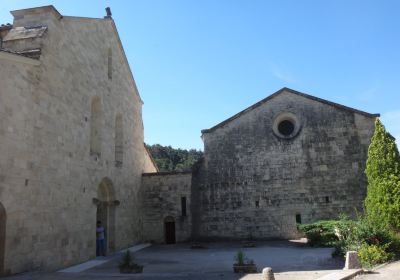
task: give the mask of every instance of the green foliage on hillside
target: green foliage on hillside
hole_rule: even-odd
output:
[[[185,171],[190,170],[197,161],[203,156],[203,152],[199,150],[192,149],[188,150],[180,149],[175,149],[170,146],[162,146],[158,144],[153,145],[146,145],[153,158],[157,165],[160,171]]]
[[[368,180],[368,191],[365,203],[366,211],[368,219],[373,223],[378,224],[386,228],[400,232],[400,156],[394,138],[387,132],[385,128],[378,119],[375,124],[375,131],[370,144],[366,169],[366,173]]]

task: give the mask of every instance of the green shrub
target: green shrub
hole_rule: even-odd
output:
[[[134,259],[130,252],[130,250],[126,250],[126,251],[123,255],[120,263],[119,264],[119,268],[129,268],[133,266],[134,264]]]
[[[361,259],[364,266],[370,267],[379,263],[381,263],[393,258],[400,258],[400,234],[390,230],[382,225],[373,223],[366,217],[360,217],[356,220],[351,220],[345,216],[341,216],[340,220],[322,221],[310,224],[298,225],[298,228],[303,231],[310,242],[310,246],[329,246],[336,247],[333,256],[344,257],[347,251],[358,251]]]
[[[243,251],[239,250],[236,255],[235,258],[236,264],[240,265],[244,265],[245,261],[245,255]]]
[[[335,246],[339,239],[335,232],[336,227],[340,221],[332,220],[328,220],[326,221],[320,221],[310,224],[299,224],[298,227],[301,231],[303,231],[309,241],[310,246]]]
[[[393,238],[388,231],[379,225],[372,223],[365,217],[360,217],[355,221],[350,220],[345,217],[340,220],[337,226],[337,232],[339,236],[339,241],[335,245],[335,250],[334,255],[340,256],[344,256],[347,251],[358,251],[363,244],[371,245],[384,246],[389,250],[392,246]],[[398,244],[400,245],[400,241]]]
[[[388,261],[394,256],[390,253],[386,252],[387,246],[371,245],[366,244],[362,244],[359,250],[358,249],[358,254],[360,258],[360,260],[363,266],[366,267],[370,268],[378,264],[380,264]]]
[[[390,232],[389,231],[390,244],[388,245],[387,252],[391,253],[395,259],[400,259],[400,233]]]

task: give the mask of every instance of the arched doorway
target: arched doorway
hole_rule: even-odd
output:
[[[97,207],[96,218],[96,222],[101,221],[102,225],[105,229],[105,236],[106,242],[105,249],[107,253],[115,250],[115,208],[118,204],[118,202],[115,198],[114,188],[112,182],[109,178],[105,178],[99,183],[96,203]]]
[[[165,238],[165,243],[168,244],[172,244],[176,243],[175,230],[175,220],[173,217],[169,216],[164,219]]]
[[[0,201],[0,276],[3,276],[5,273],[4,269],[5,253],[5,248],[6,228],[6,212],[4,206],[3,206]]]

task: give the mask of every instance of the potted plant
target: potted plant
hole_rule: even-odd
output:
[[[129,250],[127,250],[122,257],[122,261],[119,263],[119,267],[120,273],[142,273],[143,271],[143,266],[141,265],[136,264],[133,260],[134,259]]]
[[[257,272],[257,268],[253,260],[249,260],[245,257],[245,253],[243,251],[239,250],[236,255],[235,258],[235,262],[233,265],[233,269],[235,273],[255,273]]]

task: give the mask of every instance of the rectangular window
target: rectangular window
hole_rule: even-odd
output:
[[[329,196],[326,196],[325,198],[325,202],[328,203],[330,202],[330,200]]]
[[[187,208],[186,201],[186,197],[181,197],[181,213],[183,217],[184,215],[184,218],[187,214]]]
[[[301,214],[296,214],[296,223],[301,224],[302,223],[301,218]]]

